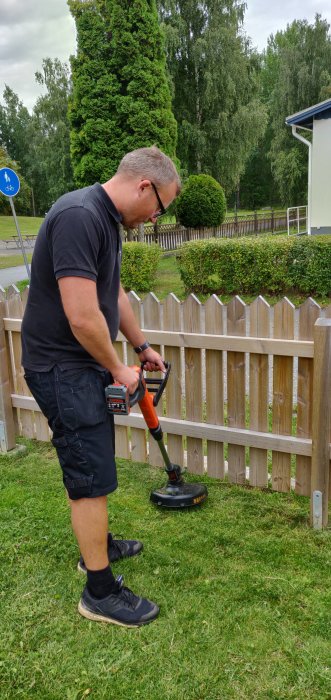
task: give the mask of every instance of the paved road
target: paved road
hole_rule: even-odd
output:
[[[25,265],[20,266],[11,267],[0,270],[0,285],[4,288],[19,281],[27,279],[28,277],[27,271]]]

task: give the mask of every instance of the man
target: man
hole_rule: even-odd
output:
[[[114,454],[114,430],[113,417],[107,414],[104,389],[110,382],[116,381],[128,386],[131,394],[138,386],[138,372],[120,362],[113,345],[119,328],[130,342],[148,371],[165,370],[161,356],[150,347],[136,321],[128,299],[120,284],[121,239],[119,233],[119,223],[131,228],[147,220],[154,222],[180,192],[180,180],[173,162],[156,147],[136,149],[123,158],[115,175],[103,185],[97,184],[64,195],[53,205],[40,228],[33,255],[30,289],[22,326],[22,361],[28,386],[48,421],[53,433],[52,442],[56,449],[70,503],[72,524],[81,552],[79,569],[87,573],[87,581],[78,608],[81,614],[91,620],[100,620],[130,627],[149,623],[157,617],[160,608],[154,603],[136,595],[123,585],[122,577],[114,578],[110,563],[126,556],[132,556],[140,552],[143,544],[134,540],[113,540],[108,530],[107,495],[118,487]]]

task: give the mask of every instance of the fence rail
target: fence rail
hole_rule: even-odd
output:
[[[9,239],[0,240],[0,249],[12,249],[14,250],[19,249],[21,252],[21,244],[20,240],[18,236],[14,236]],[[37,236],[35,235],[23,235],[22,238],[25,247],[33,249]]]
[[[140,235],[138,228],[124,231],[123,237],[125,241],[135,241],[142,240],[149,244],[154,243],[158,243],[163,250],[175,250],[187,241],[206,239],[211,237],[228,238],[240,237],[247,235],[266,233],[274,233],[287,230],[287,212],[276,212],[272,211],[262,216],[256,212],[250,215],[227,217],[221,226],[215,227],[205,227],[196,229],[183,227],[179,224],[156,224],[154,227],[145,225],[143,235]]]
[[[230,238],[270,232],[274,233],[287,230],[287,212],[271,211],[262,215],[257,213],[246,215],[238,215],[226,218],[222,225],[218,227],[205,227],[197,229],[187,228],[178,224],[164,224],[158,223],[154,226],[143,226],[140,233],[138,228],[123,230],[123,241],[135,241],[142,240],[148,244],[158,243],[163,250],[175,250],[187,241],[204,239],[212,237],[219,237]],[[0,240],[0,249],[20,249],[20,240],[16,235],[7,240]],[[36,239],[35,235],[22,235],[25,247],[33,249]]]
[[[331,305],[323,310],[310,297],[298,310],[285,298],[272,309],[261,296],[248,306],[237,296],[225,307],[214,294],[203,306],[192,294],[182,303],[171,293],[162,304],[152,293],[141,300],[131,291],[129,298],[134,312],[148,339],[173,364],[160,412],[170,457],[174,463],[187,467],[190,472],[223,478],[227,467],[229,481],[288,493],[293,486],[298,494],[311,496],[314,491],[321,491],[323,500],[323,525],[327,525],[330,482],[331,436]],[[0,422],[5,426],[6,448],[10,450],[15,446],[15,434],[45,441],[51,439],[47,422],[40,412],[25,383],[21,363],[20,331],[27,290],[20,295],[14,286],[0,298],[0,377],[1,387]],[[163,466],[160,454],[154,442],[146,438],[146,427],[139,409],[135,407],[128,417],[116,417],[116,456]],[[134,352],[120,333],[115,344],[119,356],[134,365]]]

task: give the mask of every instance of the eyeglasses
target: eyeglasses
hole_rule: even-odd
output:
[[[166,213],[166,210],[162,202],[157,189],[154,183],[152,182],[151,181],[151,185],[155,193],[160,209],[160,211],[154,216],[158,217]]]

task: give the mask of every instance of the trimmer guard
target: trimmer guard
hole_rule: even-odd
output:
[[[208,495],[207,488],[201,483],[183,483],[177,486],[173,485],[168,485],[155,490],[151,492],[150,500],[156,505],[160,507],[171,508],[182,508],[200,505],[205,501]]]

